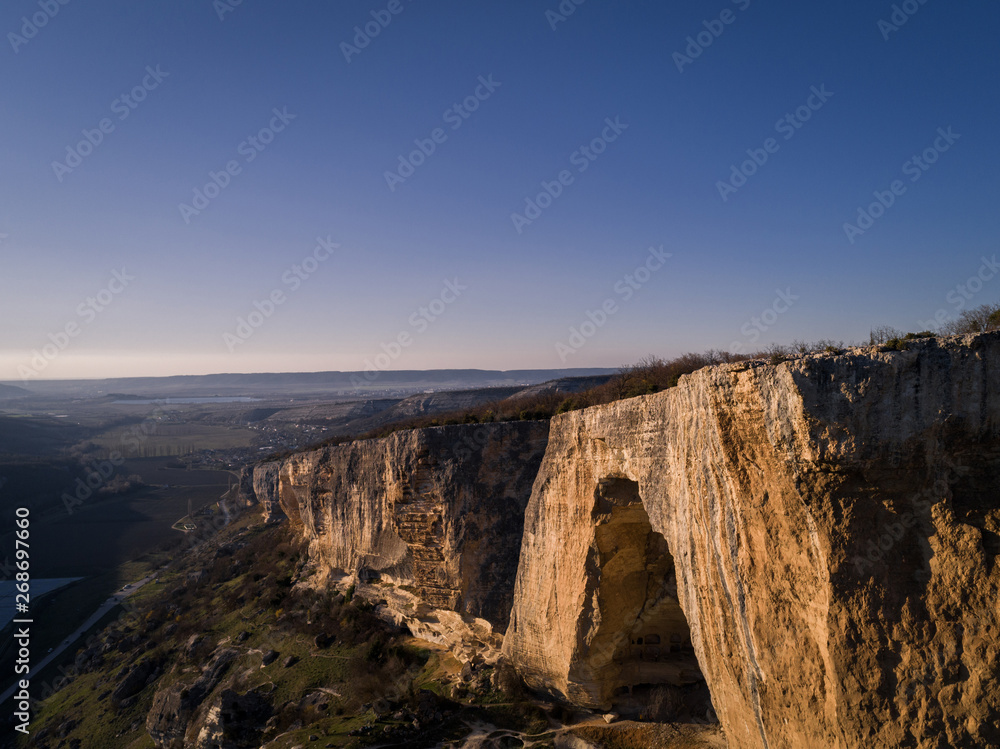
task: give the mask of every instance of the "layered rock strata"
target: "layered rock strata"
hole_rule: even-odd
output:
[[[1000,747],[1000,365],[1000,334],[906,342],[904,350],[870,347],[773,363],[757,361],[705,368],[668,391],[558,416],[548,424],[521,423],[427,429],[313,451],[257,467],[241,484],[273,519],[286,515],[309,541],[311,555],[324,571],[351,575],[416,634],[453,643],[446,634],[467,627],[466,651],[506,630],[503,652],[531,686],[578,705],[607,708],[665,694],[684,700],[706,687],[731,746],[742,749],[892,747]]]
[[[902,351],[871,348],[774,364],[759,361],[711,367],[684,378],[671,390],[556,417],[527,512],[511,618],[503,651],[530,685],[578,704],[604,708],[642,684],[680,684],[703,677],[732,748],[761,749],[812,747],[1000,747],[1000,396],[1000,334],[973,337],[919,341]]]
[[[503,633],[509,618],[525,508],[546,445],[548,424],[541,421],[443,427],[399,432],[384,439],[359,441],[294,455],[282,461],[258,465],[253,470],[254,495],[268,517],[287,516],[309,542],[310,555],[325,571],[356,576],[359,582],[389,584],[383,595],[399,609],[410,606],[413,620],[405,623],[419,629],[421,619],[448,618],[430,611],[454,612],[480,629]],[[450,629],[455,622],[441,624]]]

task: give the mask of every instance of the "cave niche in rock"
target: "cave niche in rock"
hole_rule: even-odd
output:
[[[653,530],[636,482],[622,476],[610,476],[599,481],[595,493],[596,546],[599,580],[596,596],[600,614],[598,630],[591,642],[589,664],[592,673],[598,677],[603,702],[623,712],[666,720],[701,717],[710,712],[710,698],[692,646],[689,626],[679,603],[674,561],[664,536]]]

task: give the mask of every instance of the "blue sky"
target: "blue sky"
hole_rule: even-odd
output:
[[[977,274],[982,279],[967,305],[1000,299],[1000,276],[984,263],[1000,251],[998,104],[1000,8],[994,3],[903,2],[892,28],[893,2],[581,2],[555,2],[286,2],[189,0],[183,3],[9,0],[0,11],[3,169],[0,173],[0,380],[55,378],[380,368],[617,366],[644,356],[822,338],[864,340],[873,324],[914,330],[940,310],[956,313],[947,296]],[[861,233],[844,229],[878,198],[887,204]],[[556,194],[538,213],[524,213],[545,184]],[[378,35],[354,39],[367,23]]]

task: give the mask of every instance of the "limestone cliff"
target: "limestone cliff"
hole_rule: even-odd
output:
[[[583,705],[608,706],[635,685],[665,683],[682,687],[704,677],[731,746],[741,749],[891,747],[1000,747],[1000,563],[1000,334],[981,336],[913,342],[907,350],[855,349],[841,355],[815,355],[775,365],[757,361],[707,368],[684,378],[673,390],[556,417],[527,511],[513,606],[503,651],[531,685]]]
[[[265,521],[271,522],[286,517],[280,505],[279,478],[279,472],[282,464],[279,460],[245,466],[241,471],[239,485],[239,499],[245,507],[261,505],[261,511]]]
[[[416,632],[432,636],[459,625],[459,617],[483,630],[503,634],[509,618],[525,508],[546,444],[548,424],[541,421],[430,428],[396,433],[384,439],[359,441],[294,455],[282,461],[257,465],[252,472],[253,493],[267,517],[287,516],[309,541],[310,555],[325,572],[354,575],[361,583],[379,581],[377,596],[387,598],[395,616]],[[442,623],[452,611],[455,621]]]

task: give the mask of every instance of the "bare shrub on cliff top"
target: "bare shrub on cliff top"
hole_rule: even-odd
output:
[[[608,383],[617,396],[615,400],[658,392],[676,386],[681,375],[688,374],[715,363],[725,355],[711,352],[708,354],[698,354],[688,353],[671,360],[667,360],[651,355],[632,365],[621,368],[618,375]]]
[[[380,438],[400,430],[452,425],[548,419],[555,415],[640,395],[655,393],[675,386],[681,376],[710,365],[746,358],[723,352],[711,351],[703,354],[687,354],[668,360],[652,355],[635,364],[623,366],[608,382],[579,393],[569,395],[557,392],[544,392],[514,400],[502,399],[465,411],[458,411],[435,416],[417,417],[393,423],[359,436],[363,439]],[[335,444],[347,438],[336,438],[323,444]]]
[[[942,326],[942,332],[947,335],[962,335],[980,333],[1000,329],[1000,304],[984,304],[972,309],[962,311],[958,318]]]
[[[966,335],[987,332],[1000,329],[1000,304],[984,304],[977,307],[963,311],[954,319],[942,325],[936,335]],[[927,330],[921,333],[908,333],[890,326],[883,325],[873,328],[870,333],[869,345],[889,345],[894,346],[898,342],[916,338],[931,337],[936,334]]]
[[[870,332],[869,341],[869,345],[882,345],[887,343],[888,341],[902,339],[906,333],[891,326],[885,325],[873,328]]]
[[[650,355],[635,364],[625,365],[608,382],[578,393],[570,394],[550,391],[513,399],[500,399],[475,408],[430,416],[414,417],[394,422],[359,435],[341,435],[304,449],[310,449],[349,442],[355,439],[378,439],[399,431],[452,425],[537,420],[546,420],[555,415],[638,396],[656,393],[676,386],[682,376],[709,366],[761,358],[775,364],[811,353],[840,353],[848,344],[838,340],[822,339],[814,342],[795,341],[788,345],[772,344],[764,350],[742,354],[712,349],[703,353],[687,353],[671,359]],[[884,326],[872,330],[871,343],[900,339],[903,334],[892,328]],[[274,460],[292,454],[288,452],[270,456],[264,460]]]

